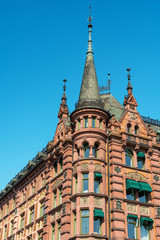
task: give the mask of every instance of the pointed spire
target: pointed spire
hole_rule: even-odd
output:
[[[131,76],[130,75],[130,70],[132,69],[128,68],[127,67],[128,76],[127,74],[128,80],[127,90],[131,89],[132,91],[133,88],[130,81]]]
[[[67,99],[65,91],[66,91],[66,84],[67,80],[65,78],[63,81],[64,83],[63,88],[63,92],[62,99],[61,97],[62,103],[61,102],[60,107],[58,115],[59,118],[64,118],[62,117],[67,118],[68,114],[68,108],[66,104]]]
[[[91,31],[92,26],[91,21],[92,17],[90,12],[89,21],[89,26],[88,24],[89,30],[89,35],[88,48],[86,60],[85,65],[82,82],[81,89],[79,97],[78,106],[77,104],[76,110],[93,107],[96,108],[103,109],[100,97],[97,79],[94,61],[93,56],[92,48]],[[90,10],[91,12],[91,8],[90,6]]]
[[[89,34],[88,47],[87,56],[89,54],[93,54],[92,47],[92,40],[91,36],[92,30],[93,27],[91,23],[92,19],[91,14],[91,6],[89,6],[89,16],[88,20],[89,22],[88,26],[89,30]]]

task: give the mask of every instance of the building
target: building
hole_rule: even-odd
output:
[[[89,35],[88,48],[82,83],[78,102],[74,111],[69,115],[66,100],[66,80],[64,80],[64,90],[58,114],[58,122],[54,139],[31,161],[27,165],[16,177],[11,180],[0,194],[0,239],[5,240],[39,239],[50,240],[95,240],[99,239],[104,240],[141,239],[145,240],[160,239],[160,125],[160,121],[142,117],[137,110],[138,105],[134,96],[130,78],[130,68],[128,74],[127,96],[125,96],[123,107],[110,93],[100,94],[99,91],[93,56],[91,34],[92,25],[90,16],[89,21]]]

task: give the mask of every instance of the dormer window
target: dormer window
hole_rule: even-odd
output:
[[[130,133],[131,133],[131,124],[129,124],[131,123],[127,124],[127,132]]]
[[[138,126],[135,126],[134,130],[136,135],[138,135],[138,128],[139,130]]]

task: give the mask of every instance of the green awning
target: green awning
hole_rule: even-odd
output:
[[[133,218],[138,219],[138,216],[134,215],[130,215],[130,213],[127,217],[127,221],[128,219],[129,218]]]
[[[139,152],[137,155],[138,158],[145,158],[145,154],[143,152]]]
[[[133,155],[133,151],[130,149],[128,148],[124,151],[126,152],[132,155]]]
[[[138,182],[133,180],[127,179],[126,182],[126,189],[134,188],[135,189],[140,189],[140,186]]]
[[[152,229],[154,220],[150,218],[142,217],[140,219],[140,223],[141,225],[145,225],[149,226],[149,229]]]
[[[95,217],[103,218],[104,216],[104,212],[100,209],[94,209],[94,217],[97,218]]]
[[[102,174],[97,172],[95,172],[94,175],[94,179],[98,178],[102,178]]]
[[[140,182],[139,181],[140,186],[140,190],[138,191],[142,192],[140,191],[152,192],[152,188],[151,187],[148,183]]]

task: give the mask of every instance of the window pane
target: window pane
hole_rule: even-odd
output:
[[[128,237],[132,239],[136,239],[136,228],[134,223],[128,223]],[[129,221],[131,220],[130,218]]]
[[[149,234],[148,227],[143,225],[141,227],[141,240],[149,240]]]
[[[96,218],[98,219],[94,219],[94,233],[100,234],[100,218]]]
[[[132,157],[128,155],[126,155],[126,165],[128,166],[132,166]]]
[[[134,189],[129,189],[126,191],[127,199],[130,200],[135,200],[135,194]]]
[[[95,180],[94,183],[94,191],[95,193],[99,193],[99,181]]]
[[[95,128],[95,123],[96,119],[94,118],[92,118],[92,127]]]
[[[82,234],[86,234],[89,233],[89,217],[82,217]]]
[[[146,193],[143,191],[141,192],[139,192],[139,196],[137,197],[139,197],[139,201],[142,202],[146,203],[147,201],[146,197]]]
[[[86,192],[88,192],[88,179],[84,179],[83,182],[83,190],[84,194]]]
[[[89,127],[88,126],[88,118],[84,118],[85,124],[85,128]]]
[[[85,158],[89,158],[89,147],[87,147],[84,149],[85,153],[84,156]]]
[[[82,216],[89,216],[89,210],[83,210],[82,212]]]
[[[144,164],[144,159],[142,158],[138,158],[137,161],[137,167],[141,169],[143,168]]]

